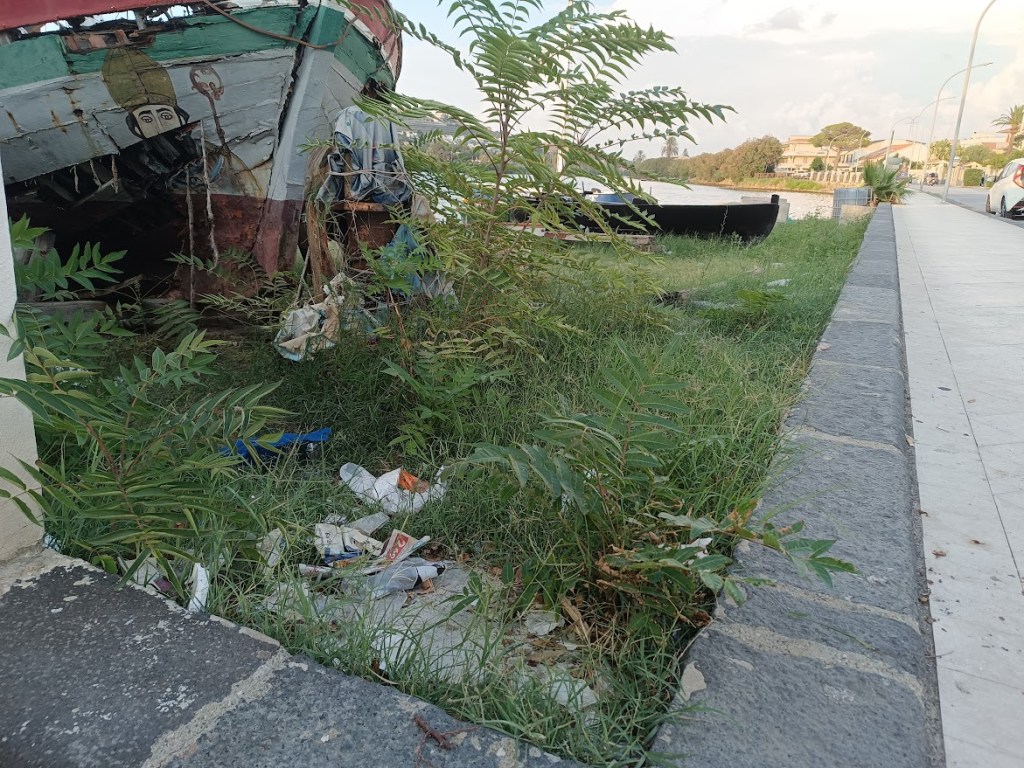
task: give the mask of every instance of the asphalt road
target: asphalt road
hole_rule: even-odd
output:
[[[947,200],[968,209],[981,213],[985,212],[986,189],[979,187],[951,187]],[[1004,221],[1024,229],[1024,218],[1004,219]],[[925,187],[925,192],[941,197],[942,193],[942,187]],[[991,215],[992,219],[998,219],[997,215]],[[911,188],[917,192],[916,185]]]

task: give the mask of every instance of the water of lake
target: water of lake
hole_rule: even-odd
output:
[[[748,191],[698,185],[690,185],[689,189],[666,183],[642,181],[641,186],[660,202],[670,204],[715,204],[739,202],[741,196],[762,198],[768,203],[773,192],[767,191]],[[790,217],[795,220],[811,216],[831,217],[833,201],[831,194],[787,192],[777,192],[790,203]]]

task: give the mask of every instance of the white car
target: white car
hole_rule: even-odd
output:
[[[1024,158],[1019,158],[1009,162],[999,173],[988,192],[986,200],[986,211],[990,213],[998,212],[1000,216],[1007,218],[1017,216],[1024,215]]]

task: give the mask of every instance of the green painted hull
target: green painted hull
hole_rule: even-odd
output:
[[[337,60],[363,82],[374,77],[389,87],[395,86],[395,77],[384,60],[375,42],[356,32],[347,35],[342,46],[335,46],[347,24],[345,13],[328,7],[298,9],[293,5],[237,11],[234,16],[240,21],[274,35],[306,39],[312,45],[329,47]],[[165,64],[186,60],[209,60],[272,49],[296,49],[296,43],[256,32],[222,16],[204,16],[180,19],[180,28],[159,33],[146,49],[146,54],[156,61]],[[105,50],[77,53],[68,50],[61,36],[46,35],[0,45],[0,95],[8,89],[63,77],[101,72],[106,54]]]

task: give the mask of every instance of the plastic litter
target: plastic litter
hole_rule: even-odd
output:
[[[789,285],[791,281],[790,279],[779,279],[766,283],[766,287],[784,287]]]
[[[325,560],[325,564],[330,564],[327,560],[336,561],[356,558],[365,554],[379,556],[384,550],[384,544],[353,528],[327,524],[316,524],[315,529],[315,545],[318,551]]]
[[[414,540],[410,535],[398,530],[394,530],[385,545],[381,557],[381,567],[388,567],[406,559],[429,542],[431,537],[427,536]]]
[[[273,435],[268,435],[263,437],[236,440],[233,447],[222,448],[220,452],[222,456],[237,455],[252,464],[258,459],[265,462],[274,460],[286,449],[296,446],[300,446],[306,448],[306,455],[315,455],[318,451],[321,444],[326,442],[332,436],[332,430],[326,427],[309,433],[300,433],[286,432],[270,440]]]
[[[390,518],[384,513],[377,513],[360,518],[353,522],[348,526],[368,536],[372,535],[374,532],[389,522]]]
[[[294,362],[299,362],[319,351],[335,346],[341,323],[341,306],[344,296],[340,288],[345,275],[338,275],[324,286],[325,300],[319,303],[290,310],[282,318],[281,327],[274,340],[274,346],[283,357]]]
[[[188,612],[196,613],[205,611],[210,584],[209,573],[207,569],[198,563],[194,563],[191,576],[192,590],[191,598],[187,608]]]
[[[696,559],[702,559],[708,555],[707,548],[712,542],[712,537],[703,537],[694,540],[687,545],[689,547],[699,547],[702,549],[694,555]]]
[[[395,592],[410,592],[425,582],[439,577],[448,567],[446,563],[427,561],[421,558],[411,558],[398,565],[393,565],[385,569],[368,579],[367,586],[372,597],[376,599]]]
[[[305,564],[300,564],[298,567],[299,574],[304,577],[311,578],[317,578],[335,575],[338,571],[329,566],[321,566]]]
[[[163,593],[169,591],[171,585],[166,579],[163,572],[153,560],[151,556],[147,555],[131,577],[131,581],[135,584],[142,587],[152,587]],[[121,566],[126,572],[135,566],[136,560],[121,561]],[[166,582],[168,589],[162,588]]]
[[[342,482],[364,502],[379,505],[382,510],[392,517],[401,514],[405,515],[417,513],[428,502],[442,498],[447,490],[440,482],[429,483],[399,468],[378,477],[374,476],[362,466],[352,463],[347,463],[339,469],[339,476]]]
[[[552,611],[532,611],[523,616],[523,623],[525,631],[530,635],[540,637],[547,635],[564,624],[564,620],[562,616],[556,612]]]
[[[312,613],[319,615],[326,611],[328,601],[326,597],[312,594],[305,583],[278,582],[273,591],[263,600],[263,605],[266,610],[277,614],[290,621],[303,621]]]
[[[275,529],[264,537],[257,546],[257,550],[261,556],[268,570],[273,569],[280,561],[283,554],[287,548],[287,541],[280,529]]]

